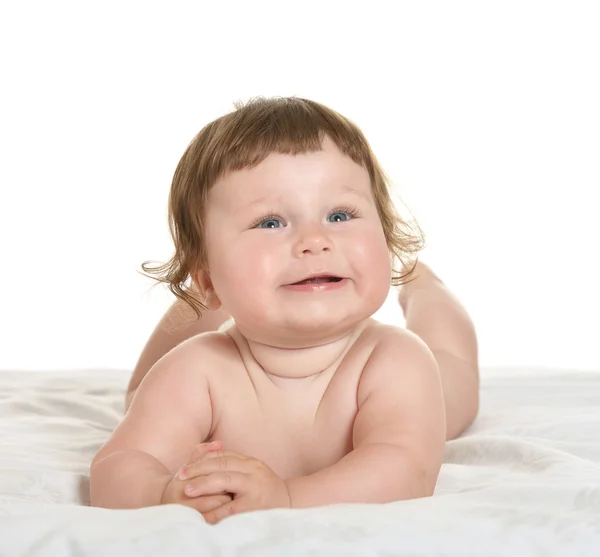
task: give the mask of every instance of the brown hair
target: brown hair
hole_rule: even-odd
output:
[[[362,132],[354,123],[326,106],[310,100],[294,97],[259,98],[245,103],[235,103],[236,110],[209,123],[193,139],[177,165],[170,190],[168,214],[170,232],[175,246],[175,254],[165,263],[152,268],[147,261],[142,264],[144,275],[166,284],[175,296],[188,304],[199,318],[206,307],[185,285],[186,281],[206,264],[206,249],[204,243],[204,213],[210,188],[226,173],[256,166],[273,152],[293,155],[320,150],[325,135],[330,137],[342,153],[367,170],[371,180],[373,194],[389,250],[393,270],[390,284],[397,286],[406,283],[414,270],[416,255],[424,246],[423,233],[416,223],[409,224],[398,214],[391,197],[387,179]],[[400,262],[400,270],[393,269],[394,259]]]

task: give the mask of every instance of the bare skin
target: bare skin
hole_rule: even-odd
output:
[[[431,495],[441,466],[444,440],[458,437],[476,418],[479,403],[476,331],[463,307],[426,265],[418,263],[416,279],[401,289],[399,300],[405,314],[408,331],[367,320],[339,350],[329,370],[297,385],[278,384],[277,379],[263,374],[235,325],[220,333],[188,328],[190,338],[168,352],[158,365],[153,367],[123,422],[93,460],[91,479],[92,505],[120,508],[176,503],[190,506],[201,512],[208,523],[215,523],[232,513],[272,506],[308,506],[353,500],[376,502]],[[377,484],[354,482],[353,477],[374,467],[375,457],[360,463],[360,454],[353,463],[347,456],[357,454],[357,402],[361,402],[361,382],[364,378],[366,363],[372,358],[376,347],[391,340],[399,350],[389,359],[376,362],[379,368],[389,368],[393,373],[373,380],[381,392],[393,392],[392,384],[396,375],[397,399],[392,405],[409,409],[396,419],[425,423],[424,429],[414,429],[415,437],[430,438],[441,432],[431,444],[413,443],[413,449],[430,468],[416,476],[409,466],[405,475],[411,480],[394,492],[378,492]],[[255,493],[236,500],[246,501],[246,507],[231,508],[236,501],[224,478],[235,478],[238,465],[250,466]],[[438,366],[433,369],[410,360],[423,361],[423,353],[414,341],[417,334],[427,343]],[[125,497],[123,487],[115,479],[113,466],[101,466],[113,459],[119,463],[120,454],[128,458],[129,466],[121,465],[122,481],[131,490]],[[389,461],[391,469],[380,473],[394,474],[404,463],[391,455],[381,455],[379,461]],[[275,493],[278,485],[283,499],[265,502],[260,499],[262,493]],[[198,365],[184,365],[194,359],[205,362],[206,374],[198,373]],[[393,368],[402,353],[408,371]],[[228,316],[222,312],[212,321],[217,328]],[[425,484],[415,488],[415,477],[423,477]],[[388,419],[384,422],[370,429],[384,431]],[[348,486],[365,485],[364,490],[348,490]],[[137,389],[127,392],[130,404]],[[116,492],[111,494],[106,485],[114,484]],[[196,492],[185,491],[186,485],[194,488]],[[135,372],[143,378],[139,364]],[[162,334],[158,326],[154,336]]]
[[[179,503],[198,509],[210,524],[236,513],[278,507],[308,507],[341,502],[388,502],[432,495],[443,458],[446,428],[443,393],[436,361],[419,338],[408,331],[367,319],[338,342],[330,343],[329,364],[313,376],[292,379],[264,371],[235,325],[225,331],[198,335],[177,346],[153,366],[140,385],[125,416],[92,463],[90,477],[91,505],[112,508],[133,508],[164,503]],[[207,455],[201,444],[214,440],[224,449]],[[198,461],[192,456],[199,448],[203,454]],[[196,491],[182,492],[188,484]],[[306,362],[313,357],[304,353]],[[206,496],[220,499],[207,501]]]
[[[475,419],[479,406],[479,378],[477,341],[474,326],[465,309],[460,302],[427,265],[419,261],[416,271],[417,279],[402,287],[399,296],[399,302],[405,316],[406,328],[421,338],[433,353],[437,361],[443,385],[446,409],[447,440],[457,438]],[[223,309],[205,312],[199,320],[181,301],[176,301],[155,328],[137,362],[127,390],[125,406],[127,410],[141,381],[157,360],[183,341],[199,334],[217,331],[229,318],[229,314]]]
[[[229,314],[222,308],[212,311],[203,312],[201,319],[197,319],[195,314],[183,301],[177,300],[172,305],[156,326],[141,353],[135,367],[127,389],[125,404],[125,409],[128,409],[134,394],[143,379],[153,365],[163,356],[172,349],[187,339],[199,334],[215,331],[230,318]]]
[[[474,421],[479,411],[479,381],[478,348],[475,327],[466,310],[456,297],[427,265],[419,262],[416,269],[417,279],[402,288],[399,295],[399,302],[403,310],[407,329],[414,333],[424,341],[433,354],[437,362],[443,387],[446,411],[447,440],[454,439],[462,434]]]
[[[387,502],[433,495],[447,440],[460,434],[475,419],[478,403],[477,351],[474,329],[462,306],[424,264],[417,267],[417,279],[403,288],[400,298],[408,328],[382,325],[371,318],[388,296],[391,271],[390,254],[368,171],[346,155],[326,136],[320,150],[294,155],[273,152],[258,165],[222,175],[209,191],[205,216],[206,262],[191,278],[209,311],[226,307],[236,321],[224,331],[200,333],[202,328],[221,324],[227,314],[207,314],[197,327],[171,326],[167,338],[160,329],[152,336],[132,379],[130,403],[124,418],[91,463],[90,504],[114,509],[175,503],[191,506],[211,524],[237,513],[270,508],[305,507],[344,502]],[[185,323],[185,313],[176,309],[165,321],[181,316]]]

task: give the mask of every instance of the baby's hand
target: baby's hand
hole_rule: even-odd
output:
[[[232,496],[226,492],[216,493],[204,496],[192,496],[183,491],[188,482],[180,477],[181,469],[171,480],[164,490],[162,497],[161,504],[181,504],[193,508],[201,513],[207,513],[232,501]],[[218,451],[221,447],[221,443],[217,441],[210,443],[203,443],[196,446],[192,452],[185,467],[188,467],[204,457],[212,451]]]
[[[207,496],[225,493],[233,493],[233,499],[207,511],[201,511],[206,521],[213,524],[231,515],[256,510],[275,508],[289,508],[291,504],[289,493],[286,483],[262,461],[231,451],[215,450],[204,454],[202,458],[185,466],[180,472],[180,477],[187,479],[185,492],[189,497]]]

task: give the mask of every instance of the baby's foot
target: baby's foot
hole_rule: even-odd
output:
[[[433,272],[429,266],[419,260],[417,263],[408,283],[404,284],[400,289],[398,299],[403,312],[406,313],[408,302],[412,297],[417,296],[435,297],[436,292],[439,296],[440,290],[446,290],[447,296],[447,290],[440,278]]]

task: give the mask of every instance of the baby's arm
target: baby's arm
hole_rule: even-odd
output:
[[[209,364],[207,357],[211,348],[205,345],[211,340],[198,337],[185,342],[167,354],[155,364],[140,385],[127,413],[110,438],[94,458],[90,472],[90,497],[92,506],[112,508],[135,508],[160,504],[164,490],[180,466],[186,462],[194,447],[204,441],[209,436],[212,420],[212,411],[207,379],[202,369]]]
[[[389,329],[374,351],[363,372],[358,391],[359,410],[354,424],[353,439],[354,450],[336,464],[311,475],[287,480],[292,507],[306,507],[343,502],[364,502],[381,503],[432,495],[443,459],[446,434],[444,399],[437,364],[431,352],[419,338],[407,331]]]

